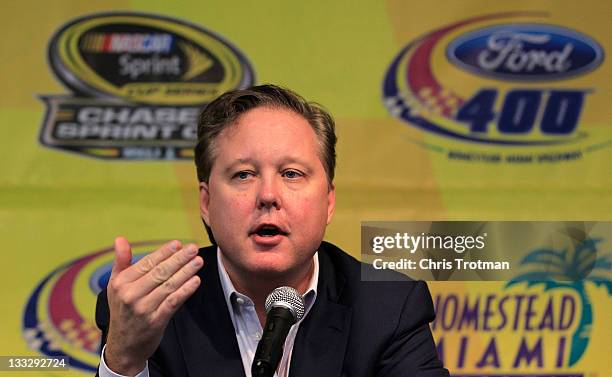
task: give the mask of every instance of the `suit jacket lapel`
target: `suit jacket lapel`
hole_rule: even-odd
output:
[[[313,377],[340,376],[347,344],[352,313],[352,309],[348,306],[344,305],[339,302],[346,278],[335,271],[331,260],[325,251],[325,242],[319,250],[319,263],[320,273],[316,301],[308,315],[300,325],[294,345],[290,369],[290,377]]]
[[[202,280],[200,288],[185,304],[182,309],[177,312],[174,322],[182,352],[190,377],[211,376],[245,376],[244,370],[234,329],[224,296],[219,277],[215,248],[205,248],[200,254],[204,259],[204,265],[198,274]]]

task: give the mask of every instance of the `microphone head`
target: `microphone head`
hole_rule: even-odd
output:
[[[265,303],[265,309],[267,314],[273,307],[283,307],[288,309],[293,315],[296,322],[302,319],[305,313],[305,303],[303,298],[296,289],[286,286],[275,288],[267,297]]]

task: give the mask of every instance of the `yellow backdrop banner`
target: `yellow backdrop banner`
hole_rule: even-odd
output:
[[[70,356],[70,372],[39,371],[30,375],[93,375],[98,364],[100,336],[94,321],[95,296],[107,283],[112,261],[112,239],[122,234],[134,243],[138,256],[151,251],[165,240],[180,239],[209,244],[199,217],[195,169],[192,161],[197,113],[203,105],[225,90],[263,83],[282,84],[327,107],[336,117],[338,138],[337,209],[326,238],[358,257],[361,221],[458,220],[611,220],[612,206],[612,69],[611,4],[606,1],[442,1],[330,2],[242,1],[233,5],[223,1],[150,2],[133,0],[63,1],[45,3],[26,1],[3,3],[0,18],[1,31],[0,151],[0,226],[5,247],[1,257],[5,271],[0,279],[4,309],[0,315],[0,355]],[[600,249],[601,279],[564,286],[543,283],[465,282],[429,283],[438,315],[432,327],[441,357],[454,376],[609,376],[607,365],[612,287],[612,250]]]

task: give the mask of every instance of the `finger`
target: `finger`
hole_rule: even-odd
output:
[[[145,302],[142,303],[148,308],[154,309],[159,307],[160,304],[169,296],[179,289],[200,270],[203,265],[203,260],[201,256],[196,256],[176,272],[167,280],[163,283],[155,288],[147,297]]]
[[[151,271],[158,265],[173,255],[176,251],[180,249],[182,245],[179,241],[173,240],[161,246],[160,248],[144,257],[123,272],[121,279],[126,282],[133,282],[144,276]]]
[[[111,275],[115,277],[121,272],[126,269],[130,267],[132,258],[131,247],[129,243],[126,238],[120,236],[115,238],[114,243],[114,261],[112,269]]]
[[[163,284],[168,280],[178,271],[184,266],[188,264],[197,254],[198,250],[196,245],[192,244],[188,244],[182,249],[177,252],[173,255],[157,265],[148,273],[140,278],[131,288],[131,293],[138,296],[143,297],[153,291],[154,289]]]
[[[167,323],[171,317],[190,296],[196,291],[199,286],[201,281],[198,275],[192,277],[182,285],[179,289],[175,291],[167,297],[165,299],[154,313],[153,318],[154,321],[160,323]]]

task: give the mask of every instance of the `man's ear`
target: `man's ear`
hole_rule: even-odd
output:
[[[331,184],[327,196],[328,203],[327,214],[327,222],[328,226],[331,223],[335,208],[335,186],[332,182]]]
[[[199,187],[199,198],[200,214],[202,219],[206,225],[210,226],[209,213],[209,207],[210,199],[209,188],[208,183],[204,182],[200,182]]]

